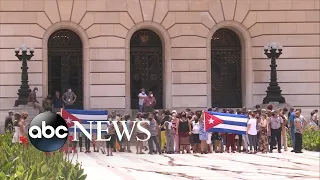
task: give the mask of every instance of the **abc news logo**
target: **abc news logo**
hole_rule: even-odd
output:
[[[62,148],[68,139],[69,131],[66,121],[59,115],[51,112],[46,112],[38,115],[31,121],[30,126],[28,132],[29,139],[32,145],[41,151],[46,152],[52,152]],[[108,121],[87,121],[91,123],[90,124],[89,132],[77,121],[73,121],[74,125],[72,131],[74,135],[73,141],[77,141],[77,128],[92,142],[92,125],[96,122],[97,126],[97,139],[94,141],[108,141],[111,139],[102,139],[102,132],[107,132],[107,128],[102,129],[103,123],[108,124]],[[117,123],[113,121],[114,128],[119,140],[121,140],[125,134],[130,141],[134,128],[129,132],[125,121],[121,121],[123,132],[120,132],[120,128]],[[148,138],[142,139],[136,137],[138,141],[147,141],[151,136],[150,132],[144,127],[143,123],[149,123],[149,121],[138,121],[140,122],[133,121],[133,127],[137,124],[137,129],[146,134]]]
[[[64,126],[59,126],[55,129],[51,126],[47,126],[45,121],[42,121],[42,125],[41,128],[37,126],[32,126],[29,130],[29,135],[30,137],[35,139],[38,138],[42,138],[42,136],[47,139],[52,138],[55,136],[56,136],[61,139],[64,138],[66,138],[68,135],[68,128],[67,128]],[[61,131],[65,132],[61,134],[60,131]],[[49,134],[47,133],[49,130]]]

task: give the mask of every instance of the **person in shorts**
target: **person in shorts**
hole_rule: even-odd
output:
[[[213,134],[214,142],[214,149],[215,153],[222,153],[221,145],[222,141],[221,133],[216,132]]]

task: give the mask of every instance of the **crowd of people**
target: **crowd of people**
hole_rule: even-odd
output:
[[[108,131],[104,138],[111,140],[106,142],[96,141],[96,133],[91,141],[81,133],[77,134],[80,142],[73,142],[71,135],[68,142],[62,150],[77,153],[77,143],[81,152],[83,152],[83,139],[85,146],[85,152],[90,153],[92,144],[94,152],[101,152],[111,157],[115,151],[124,152],[131,152],[132,146],[136,146],[136,154],[143,154],[147,151],[149,154],[162,153],[199,153],[203,154],[212,153],[220,153],[225,152],[229,153],[242,152],[253,154],[258,152],[265,153],[272,153],[275,148],[281,154],[281,150],[288,151],[287,138],[287,133],[290,137],[293,149],[292,152],[298,153],[302,153],[302,137],[304,129],[310,126],[315,128],[319,128],[320,122],[318,115],[318,110],[314,110],[311,114],[310,118],[304,118],[301,114],[301,109],[285,108],[274,110],[272,105],[268,105],[266,109],[261,109],[258,104],[253,111],[245,108],[235,110],[227,109],[209,108],[207,111],[247,115],[248,118],[246,134],[238,134],[214,132],[206,132],[204,126],[203,110],[194,112],[189,109],[181,112],[165,110],[161,112],[153,109],[157,101],[150,90],[147,96],[143,88],[138,96],[139,98],[139,112],[133,117],[127,114],[121,115],[114,111],[109,116],[109,120],[118,122],[118,127],[123,131],[123,124],[119,121],[126,121],[125,125],[129,132],[133,131],[133,136],[142,139],[146,139],[146,134],[142,132],[134,125],[133,121],[137,122],[142,121],[147,123],[142,123],[145,128],[149,130],[151,136],[148,141],[135,141],[136,138],[127,139],[126,137],[119,139],[112,123],[107,127]],[[70,89],[61,96],[57,90],[52,102],[51,97],[45,99],[41,108],[36,98],[36,93],[38,89],[34,88],[29,97],[31,105],[44,111],[58,112],[60,108],[71,108],[76,99],[76,95]],[[5,120],[5,131],[13,133],[12,143],[25,143],[27,128],[25,122],[28,116],[27,112],[21,114],[10,111]]]
[[[273,149],[277,149],[280,154],[282,149],[288,151],[287,140],[287,134],[289,133],[293,148],[292,152],[301,153],[302,147],[302,138],[303,132],[306,127],[311,126],[318,128],[320,124],[318,114],[318,110],[314,110],[308,120],[301,115],[301,109],[293,109],[287,110],[286,108],[275,110],[270,106],[266,109],[260,109],[257,105],[257,109],[251,111],[244,108],[241,110],[224,109],[220,112],[227,113],[248,115],[248,119],[247,134],[236,134],[213,132],[206,132],[204,128],[204,119],[202,116],[202,111],[197,111],[193,112],[189,109],[181,112],[165,110],[161,113],[157,110],[153,112],[138,112],[135,117],[131,118],[128,114],[122,116],[114,111],[109,116],[109,121],[117,121],[121,131],[123,131],[122,123],[119,121],[126,121],[126,127],[130,133],[132,128],[133,135],[141,139],[145,139],[146,135],[135,127],[133,121],[149,121],[149,123],[143,123],[143,126],[150,131],[151,137],[147,142],[135,141],[136,138],[127,139],[125,135],[121,141],[116,135],[115,129],[113,125],[108,126],[108,133],[104,137],[111,140],[106,142],[96,141],[96,134],[93,135],[93,140],[91,141],[81,133],[78,134],[80,152],[83,152],[83,139],[85,143],[85,152],[90,153],[90,147],[92,143],[94,152],[100,152],[112,156],[115,151],[124,152],[131,152],[132,145],[135,144],[137,154],[143,154],[147,150],[149,154],[160,153],[166,153],[170,154],[177,153],[199,153],[203,154],[215,152],[220,153],[224,152],[231,153],[239,152],[252,153],[272,153]],[[10,111],[5,121],[5,130],[13,133],[12,143],[23,143],[26,139],[26,129],[25,121],[29,115],[26,112],[21,114]],[[67,151],[77,152],[77,142],[72,142],[70,137],[70,141],[66,145]],[[208,111],[213,111],[218,112],[219,108],[209,108]]]
[[[24,112],[23,113],[13,112],[11,109],[8,113],[8,115],[5,120],[5,132],[12,133],[13,133],[12,142],[13,143],[19,143],[26,144],[27,142],[27,138],[26,133],[27,131],[26,120],[28,117],[28,113]]]
[[[301,114],[301,109],[282,109],[274,110],[270,104],[266,109],[261,109],[257,105],[255,110],[248,110],[244,108],[240,110],[224,109],[220,112],[218,108],[209,108],[208,111],[247,115],[248,119],[247,134],[237,134],[213,132],[206,132],[204,128],[204,118],[202,117],[203,111],[196,111],[194,112],[189,109],[181,112],[165,110],[161,113],[157,110],[150,112],[138,112],[134,118],[127,114],[121,115],[114,111],[109,116],[109,121],[117,121],[120,128],[120,132],[124,130],[121,121],[126,121],[125,125],[129,132],[133,129],[133,137],[130,141],[124,136],[122,140],[117,137],[114,127],[111,122],[108,128],[108,134],[105,135],[105,139],[111,139],[107,142],[95,141],[96,135],[95,133],[91,142],[83,133],[78,133],[79,143],[70,141],[64,150],[72,152],[77,152],[77,143],[81,152],[83,152],[83,139],[85,142],[84,153],[91,153],[91,144],[93,147],[93,152],[99,152],[112,156],[114,152],[131,152],[135,145],[137,155],[147,153],[151,154],[164,153],[172,154],[197,153],[205,154],[210,153],[236,153],[234,152],[254,154],[258,152],[265,153],[271,153],[276,149],[279,154],[283,150],[288,152],[287,137],[287,133],[290,137],[293,148],[292,152],[298,153],[302,153],[302,137],[304,129],[312,126],[317,129],[319,125],[318,110],[314,111],[310,119],[304,118]],[[148,121],[150,122],[142,125],[151,132],[151,136],[147,142],[135,141],[136,137],[140,139],[145,139],[146,135],[135,127],[133,121]]]

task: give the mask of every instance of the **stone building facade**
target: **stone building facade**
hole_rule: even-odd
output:
[[[263,48],[267,43],[275,42],[283,46],[283,53],[278,61],[278,80],[288,104],[305,109],[320,108],[320,63],[319,0],[0,0],[0,110],[5,112],[13,107],[21,81],[21,63],[15,56],[14,49],[24,43],[35,48],[34,58],[28,62],[30,87],[39,87],[38,97],[42,98],[56,88],[63,91],[67,80],[74,85],[82,99],[81,106],[85,109],[132,109],[137,95],[140,86],[149,86],[160,98],[161,108],[178,109],[211,107],[214,102],[223,102],[221,98],[233,97],[238,98],[236,103],[230,98],[226,101],[248,107],[260,104],[265,96],[270,76],[270,61],[263,53]],[[226,57],[221,53],[217,55],[214,48],[229,49],[238,49],[237,53]],[[221,47],[216,47],[213,40],[224,37]],[[222,61],[231,59],[238,62],[224,66]],[[72,52],[66,57],[53,53]],[[228,84],[223,85],[221,76],[226,76]],[[153,41],[153,45],[143,44],[147,40]],[[226,89],[219,92],[218,85]],[[134,35],[139,42],[133,42]],[[68,37],[73,38],[72,42],[68,42]],[[134,65],[132,58],[137,58]],[[147,48],[150,52],[143,54]],[[51,88],[49,81],[55,86]],[[79,51],[78,55],[71,54]],[[50,42],[57,38],[57,42]],[[69,77],[62,77],[67,73]],[[214,34],[221,32],[219,36]],[[57,68],[60,62],[61,68]],[[215,77],[212,73],[217,73]]]

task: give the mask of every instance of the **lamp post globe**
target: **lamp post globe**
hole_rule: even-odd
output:
[[[275,102],[284,103],[286,102],[284,97],[283,97],[281,93],[282,91],[277,81],[277,73],[276,66],[277,68],[276,59],[278,59],[282,53],[282,46],[279,46],[274,42],[269,45],[264,46],[264,53],[267,57],[271,59],[270,69],[271,67],[270,74],[270,82],[266,92],[267,92],[267,94],[265,98],[263,100],[263,104],[267,104],[271,102]]]
[[[25,50],[26,52],[28,48],[26,44],[22,44],[21,49],[24,53]]]
[[[32,48],[28,48],[26,44],[23,44],[21,47],[17,48],[15,48],[15,55],[18,59],[22,61],[22,65],[21,70],[22,68],[21,79],[21,85],[18,91],[18,98],[15,102],[14,106],[16,107],[20,105],[27,105],[28,101],[29,94],[31,91],[28,82],[28,70],[27,61],[31,59],[33,57],[34,49]]]
[[[19,53],[20,52],[20,48],[15,48],[15,53]]]
[[[278,47],[276,43],[272,42],[274,43],[270,43],[272,44],[270,45],[272,49],[277,50]]]

